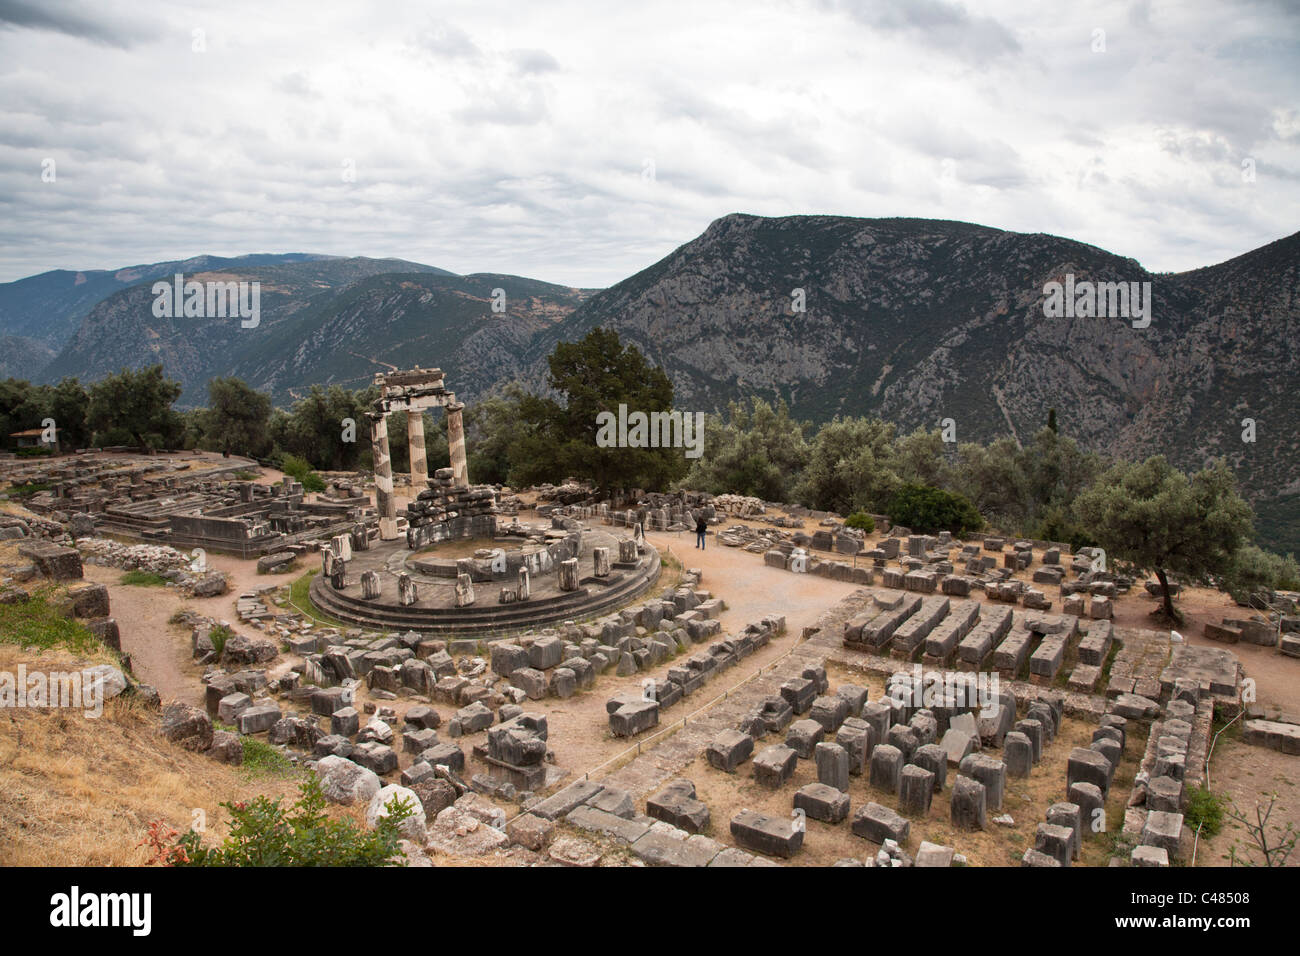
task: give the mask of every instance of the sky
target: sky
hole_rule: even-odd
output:
[[[303,252],[405,258],[455,271],[511,273],[573,286],[605,287],[646,268],[729,213],[938,217],[1074,238],[1135,259],[1151,271],[1179,271],[1223,261],[1300,230],[1300,2],[1007,2],[812,0],[721,2],[335,2],[0,0],[0,282],[53,269],[113,268],[203,254]]]

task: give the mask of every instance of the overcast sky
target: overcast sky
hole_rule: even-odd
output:
[[[647,267],[727,213],[942,217],[1075,238],[1139,260],[1150,270],[1184,270],[1224,260],[1300,229],[1300,15],[1295,2],[868,2],[853,0],[466,3],[225,0],[219,2],[0,0],[0,281],[57,268],[108,268],[194,255],[297,251],[406,258],[461,272],[507,272],[571,285],[604,287]],[[1243,179],[1242,161],[1254,160],[1255,182]]]

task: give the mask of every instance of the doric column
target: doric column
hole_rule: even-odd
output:
[[[385,414],[381,412],[371,412],[366,414],[370,421],[371,436],[376,488],[376,503],[380,518],[379,527],[381,540],[394,540],[398,537],[396,525],[396,510],[388,433]]]
[[[446,407],[449,447],[454,486],[460,488],[467,488],[469,484],[462,412],[464,407],[463,403],[453,402]]]
[[[427,487],[429,477],[425,445],[424,422],[423,410],[418,409],[410,409],[407,414],[408,450],[410,462],[411,493],[412,499]]]

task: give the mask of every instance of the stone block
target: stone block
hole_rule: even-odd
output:
[[[1034,850],[1052,857],[1060,866],[1068,866],[1073,856],[1073,833],[1068,829],[1064,827],[1046,823],[1039,823],[1036,830]]]
[[[846,819],[850,808],[850,798],[848,794],[832,786],[821,783],[810,783],[796,792],[793,803],[794,808],[803,810],[808,818],[832,824],[838,823]]]
[[[926,815],[929,811],[934,791],[935,776],[933,772],[914,764],[908,764],[902,768],[900,783],[900,808],[903,813],[915,815]]]
[[[872,787],[897,795],[899,791],[902,768],[904,764],[903,754],[898,748],[887,744],[881,744],[874,748],[871,757],[869,782]]]
[[[608,716],[611,733],[617,737],[628,737],[636,735],[659,725],[659,704],[655,701],[638,700],[623,704],[615,711]]]
[[[906,844],[910,831],[910,822],[892,809],[880,804],[870,802],[855,813],[851,825],[852,833],[871,842],[882,844],[887,840],[893,840],[901,846]]]
[[[850,775],[861,775],[867,767],[869,756],[875,745],[875,730],[871,725],[859,718],[848,718],[837,732],[835,742],[844,748],[848,756]]]
[[[730,831],[737,844],[743,848],[768,855],[789,858],[801,848],[805,831],[792,825],[792,820],[768,816],[751,810],[743,810],[730,821]]]
[[[697,789],[690,780],[679,778],[671,781],[661,790],[647,800],[647,814],[652,818],[663,821],[691,833],[701,833],[709,827],[710,815],[707,805],[695,798]]]
[[[912,763],[932,773],[934,777],[933,784],[935,792],[942,790],[946,782],[946,775],[948,767],[947,755],[938,744],[930,744],[918,748],[912,758]]]
[[[705,750],[706,759],[711,766],[729,773],[734,772],[739,765],[752,756],[755,742],[753,737],[735,730],[724,730],[718,734]]]
[[[811,758],[816,745],[822,741],[825,732],[821,724],[811,718],[796,721],[790,725],[786,739],[786,745],[796,752],[799,757],[803,759]]]
[[[1091,783],[1098,787],[1104,796],[1108,792],[1113,772],[1111,764],[1103,755],[1092,750],[1081,748],[1074,748],[1069,755],[1067,763],[1067,787],[1077,782]]]
[[[819,742],[814,749],[814,755],[819,783],[847,792],[849,788],[849,757],[847,751],[837,743]]]
[[[978,781],[984,785],[986,790],[986,808],[995,811],[1001,810],[1005,788],[1006,768],[1004,761],[989,756],[973,754],[963,759],[960,764],[961,773]]]
[[[975,779],[962,775],[957,775],[953,785],[950,802],[952,824],[959,829],[986,829],[987,825],[986,819],[987,801],[985,786]]]
[[[766,747],[753,758],[754,780],[760,785],[775,789],[785,784],[792,776],[797,765],[798,756],[794,750],[782,744]]]

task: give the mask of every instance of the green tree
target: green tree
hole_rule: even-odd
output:
[[[1014,439],[1002,436],[986,446],[975,443],[959,443],[956,460],[951,470],[950,488],[970,500],[977,510],[999,526],[1016,527],[1023,524],[1028,510],[1028,481],[1021,468],[1022,451]]]
[[[324,470],[351,470],[358,467],[363,452],[369,449],[369,423],[365,414],[378,395],[374,387],[353,392],[335,384],[325,388],[315,384],[304,398],[299,400],[286,412],[272,413],[269,429],[277,449],[308,460],[315,467]],[[345,426],[347,419],[353,423],[350,429]]]
[[[157,447],[177,447],[183,439],[185,427],[183,418],[171,407],[183,390],[180,383],[164,377],[163,368],[161,364],[135,370],[124,369],[93,384],[89,390],[87,425],[98,434],[117,432],[127,435],[136,444],[150,451]]]
[[[0,382],[0,444],[8,446],[11,433],[40,427],[43,419],[50,416],[50,404],[48,390],[35,386],[24,380],[10,378]]]
[[[65,377],[55,386],[49,390],[49,413],[56,423],[60,447],[66,452],[89,446],[92,437],[87,424],[87,415],[89,404],[89,395],[76,377]]]
[[[1238,549],[1221,582],[1221,586],[1240,606],[1248,606],[1252,596],[1259,592],[1281,590],[1294,590],[1300,587],[1300,570],[1293,555],[1281,556],[1264,550],[1252,544]]]
[[[922,428],[897,438],[894,443],[895,470],[901,480],[907,483],[936,486],[940,485],[946,478],[945,446],[940,429],[928,430]]]
[[[961,495],[930,486],[908,484],[900,488],[893,496],[888,504],[887,513],[891,523],[924,533],[946,530],[956,534],[962,534],[979,529],[983,524],[983,520],[971,502]]]
[[[563,397],[563,403],[548,397],[528,396],[521,401],[518,458],[512,466],[511,483],[523,485],[559,480],[569,475],[591,480],[601,492],[638,487],[659,491],[687,471],[682,448],[600,447],[597,443],[600,413],[617,414],[620,403],[626,405],[628,413],[672,412],[673,386],[663,369],[651,364],[635,346],[624,346],[616,332],[597,327],[577,343],[559,343],[548,359],[550,388]]]
[[[270,452],[272,445],[268,427],[271,413],[271,402],[269,396],[251,388],[238,377],[212,378],[208,384],[209,404],[204,417],[205,442],[224,455],[237,454],[252,457],[263,457]]]
[[[488,396],[466,407],[464,417],[469,472],[471,480],[477,483],[506,484],[516,455],[516,448],[524,432],[519,410],[527,392],[517,383],[509,383],[500,394]],[[443,450],[446,445],[445,415],[436,425]],[[430,448],[430,463],[434,461],[430,439],[427,435],[426,446]]]
[[[1140,463],[1120,462],[1112,466],[1075,500],[1075,513],[1112,559],[1129,563],[1140,573],[1155,573],[1161,587],[1164,614],[1174,622],[1182,619],[1174,607],[1168,577],[1172,573],[1202,584],[1230,569],[1235,554],[1252,532],[1252,508],[1237,494],[1234,476],[1222,459],[1190,476],[1172,467],[1163,456],[1154,456]]]
[[[808,454],[808,446],[804,436],[811,425],[792,419],[787,403],[780,401],[774,406],[757,397],[751,397],[749,404],[729,402],[727,422],[712,414],[706,418],[704,454],[693,463],[687,475],[678,483],[682,488],[720,494],[728,493],[750,495],[769,501],[788,501]]]
[[[796,492],[798,500],[809,507],[846,514],[859,510],[882,512],[886,503],[903,482],[896,471],[895,426],[879,420],[856,417],[837,418],[820,426],[810,442],[808,459]]]

